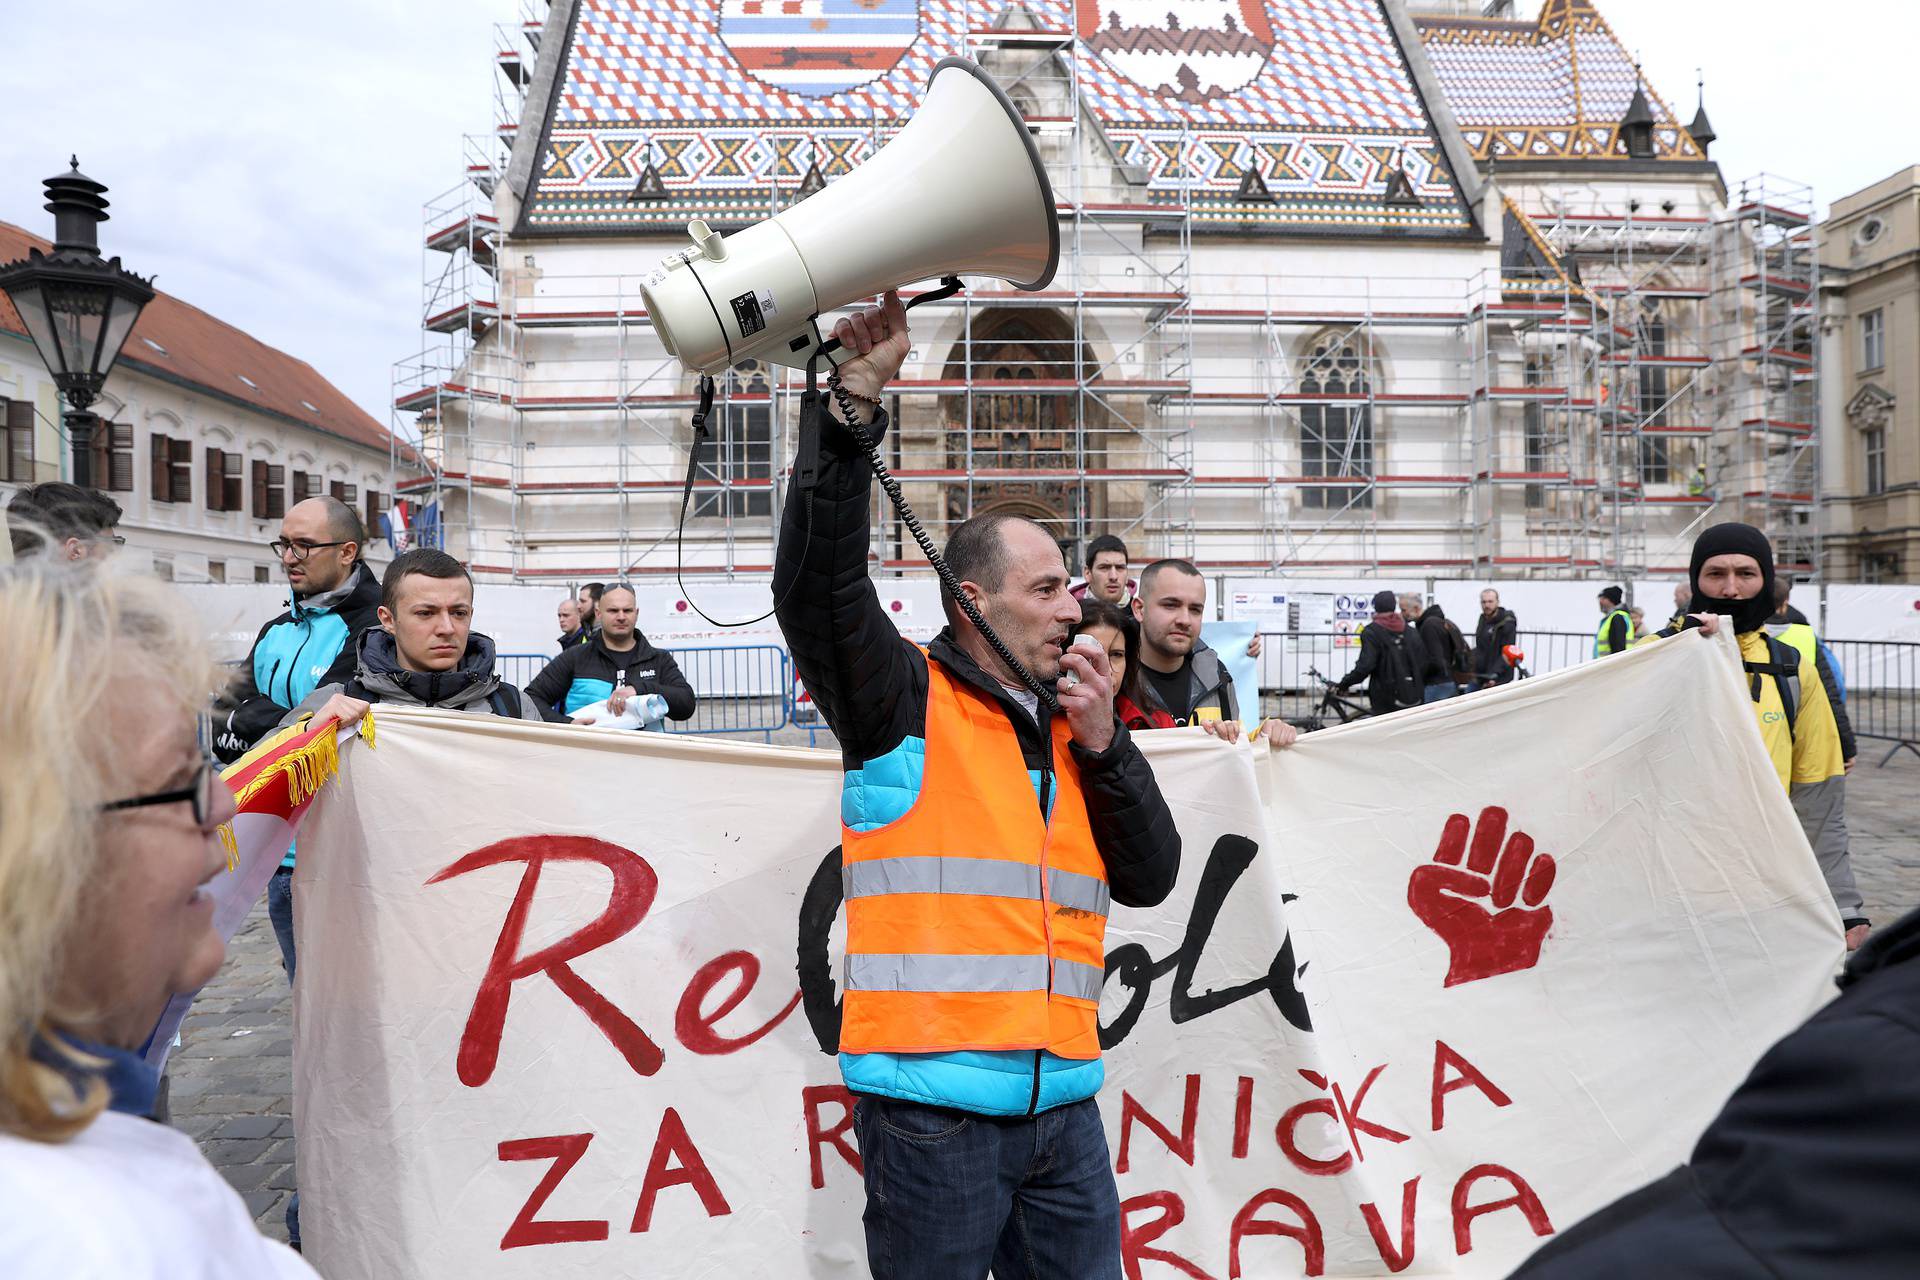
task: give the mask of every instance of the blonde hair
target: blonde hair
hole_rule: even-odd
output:
[[[85,891],[98,874],[100,808],[126,784],[124,759],[115,756],[109,693],[129,672],[176,697],[184,710],[202,710],[217,681],[202,628],[185,600],[157,580],[96,559],[71,564],[32,554],[0,567],[0,821],[0,1130],[37,1140],[57,1141],[85,1129],[107,1102],[104,1086],[68,1068],[87,1064],[51,1033],[98,1012],[56,1007],[62,961]]]

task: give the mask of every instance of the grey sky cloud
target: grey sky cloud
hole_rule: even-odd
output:
[[[103,229],[105,247],[170,292],[311,363],[377,418],[387,420],[392,362],[421,348],[421,205],[462,179],[461,135],[490,129],[495,23],[518,23],[516,0],[337,0],[321,5],[205,0],[188,7],[129,0],[77,0],[73,5],[10,5],[4,17],[7,126],[0,135],[0,217],[46,234],[38,184],[77,151],[86,172],[111,186],[114,220]],[[1731,182],[1763,168],[1814,185],[1820,205],[1920,160],[1920,113],[1915,113],[1911,51],[1920,35],[1920,7],[1909,0],[1850,0],[1823,6],[1792,0],[1601,0],[1601,9],[1683,121],[1694,111],[1694,67],[1706,70],[1709,112],[1722,138],[1713,151]],[[73,32],[82,32],[84,54],[72,54]]]

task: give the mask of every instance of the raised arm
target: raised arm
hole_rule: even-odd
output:
[[[872,759],[898,746],[927,680],[924,656],[900,635],[879,602],[869,574],[871,473],[855,440],[830,412],[821,412],[818,479],[811,492],[794,491],[785,506],[773,584],[778,620],[800,677],[851,762]],[[885,310],[872,309],[840,321],[834,335],[859,356],[839,369],[845,388],[857,396],[856,409],[878,441],[889,423],[877,406],[880,391],[898,369],[908,348],[905,314],[896,296],[890,295]]]

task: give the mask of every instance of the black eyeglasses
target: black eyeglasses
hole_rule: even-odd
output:
[[[224,784],[219,775],[219,765],[209,756],[204,756],[191,781],[186,787],[119,800],[102,805],[102,811],[118,811],[190,801],[196,825],[207,828],[210,816],[214,813],[215,787]]]
[[[284,559],[290,552],[296,562],[302,562],[315,550],[348,545],[349,540],[313,543],[304,541],[294,542],[282,538],[268,544],[270,550],[279,558]]]

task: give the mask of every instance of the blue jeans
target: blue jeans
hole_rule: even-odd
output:
[[[1436,683],[1425,686],[1423,702],[1428,704],[1455,696],[1458,692],[1458,686],[1450,681],[1440,683]]]
[[[863,1160],[867,1202],[863,1218],[873,1280],[984,1280],[990,1267],[994,1280],[1121,1280],[1119,1203],[1104,1131],[1095,1102],[1091,1098],[1030,1117],[985,1116],[869,1095],[857,1097],[854,1115]]]
[[[294,975],[296,955],[293,921],[293,904],[291,884],[292,869],[283,867],[275,871],[269,881],[266,897],[269,917],[283,958],[283,964],[291,984]],[[301,1239],[299,1225],[299,1196],[296,1189],[285,1213],[290,1242],[297,1247]]]

